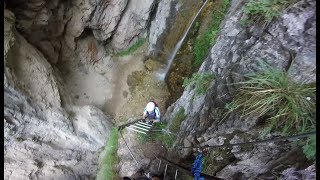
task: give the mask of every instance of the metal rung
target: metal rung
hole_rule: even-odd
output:
[[[151,127],[152,125],[146,123],[140,122],[138,122],[138,123],[149,126]]]
[[[152,126],[147,126],[139,123],[135,123],[137,124],[133,124],[141,127],[144,127],[150,129],[151,127]]]
[[[161,164],[161,158],[158,166],[158,171],[159,171]]]
[[[165,179],[167,170],[168,163],[167,165],[166,163],[164,175],[164,179]]]
[[[133,125],[131,125],[128,127],[134,128],[141,129],[139,130],[147,131],[148,133],[149,129],[145,129],[141,127]]]
[[[176,169],[175,176],[175,180],[177,177],[178,169]]]
[[[140,133],[147,134],[145,132],[137,130],[138,129],[134,129],[132,128],[128,127],[126,128]]]

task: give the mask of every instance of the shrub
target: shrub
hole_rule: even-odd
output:
[[[117,153],[118,145],[118,140],[119,136],[117,128],[113,128],[111,132],[111,134],[105,147],[105,155],[103,158],[100,170],[99,169],[98,177],[100,177],[96,179],[115,179],[117,178],[117,174],[114,168],[114,164],[115,166],[118,162],[118,157],[116,153]]]
[[[242,85],[241,86],[236,94],[236,95],[231,103],[226,105],[229,113],[235,110],[240,110],[242,117],[251,115],[258,116],[265,116],[268,121],[269,130],[277,129],[281,129],[284,134],[290,132],[295,131],[304,132],[314,128],[315,124],[315,103],[316,99],[315,94],[316,89],[314,85],[309,85],[297,83],[293,81],[288,77],[287,73],[277,69],[272,68],[269,66],[265,66],[265,72],[248,75],[246,74],[247,80],[238,84]]]
[[[209,27],[205,33],[196,38],[195,43],[193,49],[195,59],[192,65],[194,68],[198,68],[202,63],[207,55],[210,48],[214,43],[217,37],[219,28],[221,22],[224,18],[228,8],[230,4],[230,0],[220,0],[217,4],[216,8],[214,8],[214,12],[213,10],[211,25],[210,23]]]
[[[203,73],[194,73],[191,78],[189,78],[185,79],[183,83],[183,87],[187,87],[189,85],[195,85],[195,91],[197,95],[199,95],[204,94],[207,90],[211,81],[213,80],[214,76],[214,75],[210,73],[205,72]]]
[[[134,52],[144,44],[146,40],[146,38],[142,38],[140,39],[133,44],[132,46],[125,50],[121,51],[114,55],[117,56],[126,56],[132,54]]]
[[[269,23],[275,18],[279,16],[280,14],[293,0],[249,0],[249,1],[245,6],[244,11],[248,16],[248,23],[264,23],[268,24]]]

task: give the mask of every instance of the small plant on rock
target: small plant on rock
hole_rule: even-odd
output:
[[[305,155],[309,160],[313,160],[315,159],[316,151],[316,136],[312,136],[314,137],[310,137],[307,141],[305,145],[303,147],[303,151]]]
[[[211,73],[206,72],[202,73],[194,73],[191,78],[189,78],[185,79],[183,83],[183,87],[187,87],[189,85],[195,85],[195,91],[197,95],[205,94],[209,86],[211,81],[214,79],[214,75]]]

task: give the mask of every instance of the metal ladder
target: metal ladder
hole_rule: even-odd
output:
[[[140,122],[137,122],[126,127],[125,128],[139,133],[146,134],[149,132],[152,127],[152,125],[142,122],[138,121]]]
[[[165,163],[164,177],[162,178],[165,179],[166,177],[169,164]],[[160,170],[160,169],[162,161],[161,159],[157,159],[159,160],[158,169],[158,173]],[[174,179],[177,179],[178,172],[178,168],[177,170],[176,168],[175,173]]]

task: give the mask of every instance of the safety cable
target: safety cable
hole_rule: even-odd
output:
[[[124,138],[122,133],[120,129],[119,133],[120,132],[122,138],[125,143],[125,144],[127,147],[132,157],[136,163],[139,168],[139,164],[135,157],[134,157],[132,152],[131,151],[131,150],[128,145],[126,141],[125,142],[125,138]]]
[[[214,148],[227,147],[241,145],[257,144],[261,143],[272,142],[284,140],[294,139],[308,137],[316,134],[316,132],[308,132],[310,133],[306,133],[295,135],[283,137],[272,138],[268,139],[261,140],[249,142],[243,142],[239,143],[231,144],[230,143],[221,145],[209,146],[204,146],[202,147],[209,148]],[[193,148],[195,147],[190,147],[178,146],[177,148],[183,149],[184,148]]]

